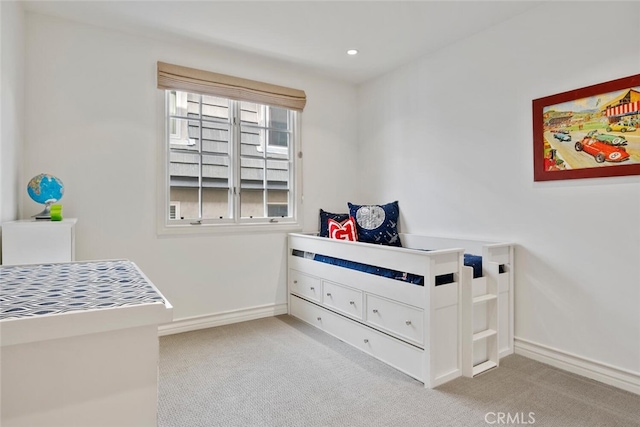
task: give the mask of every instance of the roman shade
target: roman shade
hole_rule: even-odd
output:
[[[306,95],[304,91],[257,81],[171,64],[158,61],[157,66],[157,84],[159,89],[184,91],[222,97],[231,99],[287,108],[293,110],[302,111],[306,103]]]

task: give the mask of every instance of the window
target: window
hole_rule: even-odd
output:
[[[210,230],[246,228],[255,229],[300,229],[297,219],[301,197],[299,190],[299,131],[300,115],[306,103],[306,94],[300,90],[166,63],[158,62],[157,84],[164,97],[164,149],[163,185],[159,202],[161,217],[159,232],[177,232],[204,228]]]
[[[166,90],[166,133],[168,185],[167,225],[223,225],[296,223],[295,158],[295,144],[297,133],[298,112],[284,108],[211,96],[172,90]]]

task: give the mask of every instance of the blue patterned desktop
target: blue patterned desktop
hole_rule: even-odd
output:
[[[92,310],[146,304],[167,302],[133,262],[125,260],[114,260],[51,264],[0,266],[0,320],[4,320],[65,313],[75,311]]]

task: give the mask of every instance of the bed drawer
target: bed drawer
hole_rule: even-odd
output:
[[[423,382],[422,369],[423,350],[395,339],[361,324],[296,297],[291,297],[291,314],[374,357]]]
[[[323,330],[322,321],[323,314],[327,311],[313,304],[294,296],[290,297],[290,311],[291,315]]]
[[[424,341],[423,326],[423,311],[406,305],[372,295],[366,293],[366,322],[373,326],[387,331],[403,339],[422,345]]]
[[[365,329],[361,349],[382,361],[394,367],[423,382],[422,367],[423,350],[403,342],[397,340],[389,336],[362,326],[361,328]]]
[[[294,269],[289,269],[289,286],[290,292],[296,294],[314,301],[321,302],[321,280],[318,278],[304,274]]]
[[[356,318],[362,319],[363,295],[361,291],[341,285],[331,282],[323,281],[323,304],[328,307]]]

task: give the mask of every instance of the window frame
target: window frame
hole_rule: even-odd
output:
[[[229,157],[234,166],[231,171],[229,204],[233,203],[236,218],[194,220],[190,219],[178,220],[170,220],[170,203],[175,202],[170,199],[170,173],[169,169],[170,161],[170,124],[167,118],[167,111],[169,104],[168,90],[159,89],[157,97],[158,137],[162,148],[158,150],[157,209],[157,235],[224,233],[285,232],[300,232],[303,228],[301,211],[302,205],[302,174],[301,111],[294,111],[292,123],[292,134],[290,164],[290,176],[289,205],[292,211],[291,216],[286,218],[278,217],[244,218],[238,217],[240,210],[240,155],[239,151],[241,123],[239,119],[240,100],[232,103],[237,110],[235,114],[238,119],[237,123],[231,123],[231,130],[234,134],[232,138],[236,143],[230,143],[229,150]],[[268,205],[268,200],[264,199],[264,204]]]

